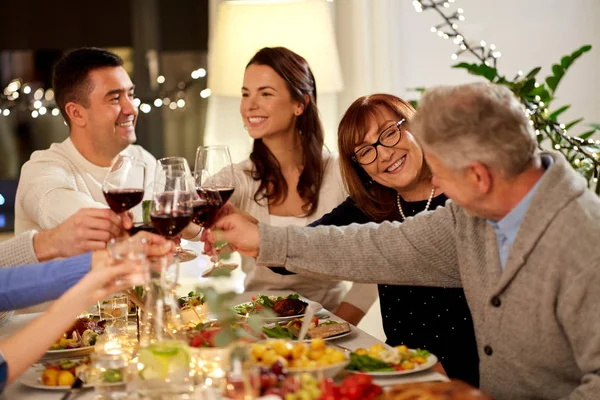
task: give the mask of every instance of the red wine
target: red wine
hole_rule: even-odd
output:
[[[220,202],[208,202],[204,200],[198,200],[193,202],[194,217],[193,217],[192,221],[196,224],[203,227],[208,227],[212,225],[219,209],[221,208]]]
[[[106,200],[110,208],[116,213],[122,213],[130,209],[141,202],[143,198],[144,193],[144,189],[111,189],[103,192]]]
[[[192,213],[176,212],[164,213],[151,214],[151,218],[154,228],[163,236],[170,238],[177,236],[189,223],[192,218]]]
[[[138,223],[134,223],[132,228],[128,230],[129,235],[132,236],[136,234],[141,231],[144,231],[152,233],[158,234],[158,232],[150,222],[140,223],[139,221]]]
[[[203,188],[197,188],[197,192],[200,198],[209,201],[217,202],[222,205],[226,203],[230,198],[234,192],[234,188],[232,187],[219,186],[215,189],[202,187]]]

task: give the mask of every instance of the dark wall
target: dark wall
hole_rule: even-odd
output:
[[[132,13],[136,11],[127,0],[102,0],[98,1],[80,0],[2,0],[0,8],[0,50],[60,50],[86,46],[109,47],[132,47]],[[206,51],[208,39],[208,0],[158,0],[158,7],[160,14],[159,26],[161,51]]]

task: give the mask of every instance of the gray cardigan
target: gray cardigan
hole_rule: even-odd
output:
[[[509,255],[505,271],[501,269],[494,230],[486,220],[469,216],[460,208],[450,202],[433,212],[408,219],[403,223],[391,223],[309,228],[275,228],[260,224],[261,248],[257,263],[264,265],[284,265],[288,270],[313,276],[401,285],[462,286],[472,313],[480,358],[481,388],[500,400],[541,399],[600,399],[600,245],[600,199],[586,188],[586,183],[558,153],[544,153],[555,161],[546,171],[527,211]]]

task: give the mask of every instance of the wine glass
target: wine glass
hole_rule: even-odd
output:
[[[234,192],[235,186],[235,182],[232,164],[228,146],[224,145],[216,146],[202,146],[197,149],[194,173],[197,193],[201,201],[203,201],[202,207],[196,207],[193,221],[204,228],[211,226],[214,222],[219,210],[230,198]],[[215,271],[222,268],[235,269],[237,264],[224,264],[218,255],[217,260],[212,267],[203,273],[203,276],[209,276]]]
[[[166,173],[155,181],[153,199],[150,208],[150,215],[153,227],[159,234],[169,239],[173,240],[182,232],[192,219],[193,213],[192,202],[198,196],[193,190],[193,186],[190,180],[190,175],[182,171],[171,171],[170,173]],[[183,252],[180,250],[175,252],[175,256],[181,261],[185,257]],[[195,251],[193,254],[196,257]]]
[[[166,157],[158,160],[155,175],[155,184],[158,182],[166,182],[171,176],[182,176],[183,182],[182,180],[180,190],[195,192],[194,187],[193,179],[191,175],[190,168],[186,159],[182,157]],[[198,257],[195,251],[188,249],[182,249],[179,243],[176,248],[175,254],[181,262],[190,261]],[[190,201],[197,200],[195,193]]]
[[[110,169],[103,182],[103,193],[108,205],[115,213],[120,214],[129,210],[141,202],[143,198],[146,179],[146,164],[141,160],[134,157],[123,155],[119,155],[115,161],[111,165]]]

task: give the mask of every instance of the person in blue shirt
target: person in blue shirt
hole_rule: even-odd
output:
[[[81,310],[87,308],[111,294],[124,289],[128,281],[128,276],[140,273],[143,267],[139,264],[125,263],[104,268],[100,266],[94,266],[90,271],[90,254],[68,260],[74,264],[69,267],[77,267],[80,271],[89,270],[79,282],[75,283],[75,274],[68,278],[72,286],[41,315],[19,331],[11,336],[0,341],[0,392],[4,389],[5,385],[10,384],[30,366],[40,358],[61,334],[65,332],[72,324]],[[57,263],[51,262],[38,265],[13,268],[15,272],[11,279],[18,278],[21,273],[23,280],[30,277],[32,268],[59,270]],[[46,299],[50,299],[57,291],[59,286],[54,279],[47,284],[55,288]],[[44,285],[40,283],[37,288],[30,285],[28,295],[35,295],[35,289],[42,289]]]
[[[0,269],[0,311],[6,311],[33,305],[58,298],[46,312],[11,337],[0,341],[0,391],[28,368],[33,363],[38,360],[51,345],[73,322],[81,311],[113,293],[125,289],[125,285],[132,286],[129,277],[142,273],[143,266],[128,262],[112,265],[107,251],[98,251],[64,259]],[[173,251],[175,245],[163,237],[145,232],[140,232],[136,236],[147,240],[147,256],[152,257],[163,256]],[[3,244],[5,251],[7,246]]]
[[[108,251],[97,251],[92,253],[87,253],[77,256],[40,263],[0,269],[0,311],[8,311],[27,307],[56,299],[80,280],[93,268],[105,265],[109,260]],[[165,254],[171,250],[173,243],[160,236],[145,232],[139,232],[136,237],[146,239],[148,243],[147,251],[149,256],[155,256]]]

